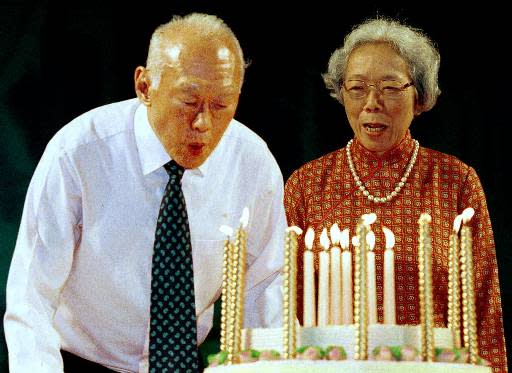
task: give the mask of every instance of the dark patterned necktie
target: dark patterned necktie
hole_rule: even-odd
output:
[[[152,266],[150,339],[149,348],[149,373],[172,372],[198,372],[198,357],[193,274],[192,257],[189,226],[184,196],[181,187],[181,179],[185,170],[175,162],[171,161],[164,166],[170,178],[165,190],[161,204],[156,228]]]

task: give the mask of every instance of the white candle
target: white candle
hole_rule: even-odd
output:
[[[473,240],[471,227],[469,224],[475,212],[473,208],[469,207],[462,212],[462,221],[463,225],[460,232],[461,236],[460,248],[461,264],[462,290],[463,316],[463,334],[464,346],[469,350],[469,362],[476,365],[478,358],[478,343],[477,332],[476,309],[475,303],[474,280],[473,254],[472,245]]]
[[[314,238],[314,231],[312,228],[308,228],[305,237],[305,243],[306,249],[303,255],[304,272],[303,277],[304,284],[303,285],[303,321],[304,327],[312,327],[316,325],[316,312],[315,308],[316,304],[314,274],[314,257],[312,249]]]
[[[337,244],[339,244],[341,233],[337,224],[331,225],[330,233],[332,245],[333,245],[330,250],[330,262],[331,266],[330,281],[330,324],[335,325],[341,324],[342,320],[341,286],[341,251]]]
[[[236,294],[234,299],[236,312],[235,312],[234,335],[234,343],[232,346],[232,352],[231,357],[240,352],[242,339],[241,338],[244,319],[244,308],[245,304],[244,300],[245,288],[247,241],[247,230],[249,215],[249,211],[247,207],[244,207],[240,221],[240,226],[235,232],[235,254],[234,263],[238,266],[235,270],[236,276],[235,284]],[[238,253],[238,261],[236,258]]]
[[[327,234],[327,230],[324,228],[320,237],[320,242],[324,250],[319,253],[319,279],[318,302],[318,309],[317,316],[318,314],[317,325],[320,326],[326,326],[330,323],[329,317],[330,311],[329,288],[329,281],[330,263],[329,250],[330,242]]]
[[[375,235],[373,231],[371,231],[367,234],[366,239],[369,249],[367,253],[367,277],[368,299],[368,324],[377,324],[377,308],[376,285],[376,277],[375,258],[375,254],[373,250],[375,246]]]
[[[384,324],[396,324],[395,287],[394,253],[393,249],[395,242],[395,237],[391,230],[383,226],[382,229],[386,240],[384,256],[384,302]]]
[[[448,282],[448,327],[452,332],[454,348],[461,348],[460,329],[460,318],[461,314],[460,303],[460,278],[459,253],[459,241],[458,236],[463,217],[462,215],[457,215],[454,220],[452,233],[450,234],[449,241],[449,259]]]
[[[347,227],[341,234],[340,241],[340,245],[343,249],[342,258],[342,308],[343,312],[342,319],[343,324],[353,324],[353,306],[352,277],[352,257],[351,253],[349,249],[349,230]]]

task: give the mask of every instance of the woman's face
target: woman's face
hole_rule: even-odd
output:
[[[406,133],[415,115],[420,113],[417,107],[417,94],[414,86],[404,87],[411,82],[406,61],[386,43],[365,44],[354,50],[349,58],[345,77],[344,86],[341,90],[347,117],[357,139],[369,150],[381,154],[392,148],[400,142]],[[383,95],[376,87],[392,93]],[[367,94],[359,97],[366,86],[368,90]]]

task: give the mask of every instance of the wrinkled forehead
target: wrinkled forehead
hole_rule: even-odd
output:
[[[239,56],[233,43],[228,40],[216,39],[205,40],[204,38],[182,38],[174,40],[170,40],[163,45],[162,54],[164,66],[173,70],[181,76],[188,76],[200,80],[208,81],[216,83],[220,82],[223,85],[240,85],[241,77],[241,62]]]
[[[348,59],[345,75],[345,79],[355,78],[378,79],[390,79],[407,76],[409,75],[409,67],[405,59],[391,46],[387,43],[373,43],[362,45],[353,50]]]
[[[163,56],[170,65],[186,65],[197,64],[203,62],[219,65],[225,67],[231,66],[240,68],[242,63],[236,46],[234,41],[231,37],[222,34],[216,35],[200,35],[193,33],[185,33],[175,36],[168,36],[163,44]]]
[[[210,44],[192,44],[180,42],[174,42],[172,43],[166,43],[162,51],[163,57],[167,60],[168,64],[173,65],[195,62],[206,59],[208,61],[221,64],[237,64],[239,63],[237,55],[231,46],[217,42]]]

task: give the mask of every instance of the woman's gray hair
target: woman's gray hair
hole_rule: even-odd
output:
[[[418,94],[419,105],[422,111],[428,111],[434,106],[441,91],[438,86],[438,73],[440,61],[440,55],[432,40],[420,30],[403,24],[393,19],[378,17],[364,22],[354,27],[352,31],[345,37],[343,46],[334,51],[330,58],[328,65],[328,70],[323,76],[326,86],[331,92],[331,96],[343,103],[343,99],[340,90],[344,81],[348,61],[352,52],[362,45],[376,43],[388,43],[407,63],[410,75]]]
[[[211,38],[222,36],[226,36],[232,40],[235,51],[238,56],[240,64],[241,83],[242,82],[247,64],[244,61],[243,53],[238,40],[232,30],[219,18],[213,15],[198,13],[192,13],[185,16],[174,16],[169,22],[159,26],[153,33],[150,41],[146,65],[151,78],[151,86],[154,88],[158,87],[162,72],[164,67],[168,62],[164,53],[164,48],[167,41],[167,35],[171,34],[174,32],[179,33],[184,30],[193,30],[204,37]]]

